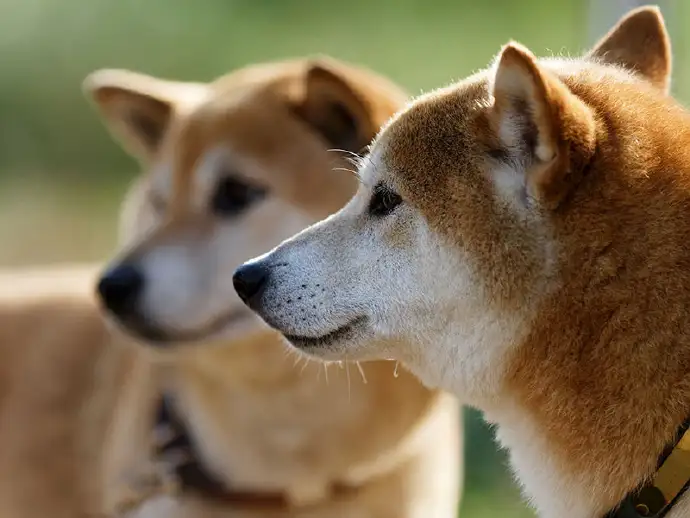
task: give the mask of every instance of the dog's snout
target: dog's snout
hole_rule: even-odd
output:
[[[112,312],[117,315],[122,315],[134,311],[137,300],[141,293],[144,285],[144,278],[141,272],[137,267],[127,264],[121,264],[107,271],[101,278],[98,284],[98,292],[105,306]]]
[[[261,262],[249,262],[239,267],[235,272],[233,276],[233,284],[236,291],[244,303],[252,308],[252,302],[257,300],[261,294],[268,278],[269,274],[269,268]]]

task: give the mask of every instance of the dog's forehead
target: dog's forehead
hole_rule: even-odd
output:
[[[488,82],[486,74],[471,77],[463,82],[422,95],[394,117],[382,131],[372,149],[373,169],[379,174],[385,173],[391,183],[406,192],[416,191],[410,184],[417,184],[421,177],[434,182],[434,176],[450,170],[464,170],[469,162],[477,161],[479,147],[486,139],[487,130],[485,122],[479,115],[485,111],[489,103]]]
[[[167,138],[150,172],[155,187],[169,194],[174,184],[183,185],[190,190],[195,184],[204,183],[215,178],[224,164],[231,166],[234,160],[258,153],[263,143],[275,140],[278,135],[285,132],[286,119],[290,116],[288,110],[280,110],[281,98],[277,93],[256,84],[233,81],[214,91],[203,101],[187,112],[177,114],[169,130]]]

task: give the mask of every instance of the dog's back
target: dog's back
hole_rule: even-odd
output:
[[[118,394],[118,378],[126,373],[128,357],[124,348],[113,347],[116,340],[103,325],[92,295],[96,267],[91,265],[75,265],[58,268],[0,273],[0,356],[0,445],[0,516],[23,518],[46,516],[71,518],[97,512],[100,505],[100,454]]]

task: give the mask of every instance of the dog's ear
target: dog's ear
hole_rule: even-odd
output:
[[[498,58],[493,85],[494,105],[490,113],[490,120],[499,148],[495,155],[512,167],[499,169],[495,174],[513,175],[507,180],[520,185],[520,196],[549,209],[554,209],[577,184],[595,149],[595,124],[593,115],[588,107],[568,90],[559,79],[540,67],[532,53],[517,43],[510,43],[504,47]]]
[[[376,132],[371,109],[365,98],[356,91],[339,68],[331,60],[319,59],[309,63],[305,71],[303,88],[295,106],[295,110],[299,117],[323,137],[331,148],[358,153],[370,142]]]
[[[664,92],[668,92],[670,87],[672,63],[670,41],[663,17],[658,7],[654,6],[646,6],[631,11],[620,20],[593,48],[588,55],[606,63],[620,65],[627,69],[638,73]]]
[[[184,93],[185,88],[190,91],[201,86],[191,84],[186,88],[184,83],[173,83],[142,74],[124,70],[104,69],[90,74],[84,81],[83,87],[84,93],[95,102],[109,130],[128,152],[141,160],[147,161],[157,150],[171,122],[177,101]]]

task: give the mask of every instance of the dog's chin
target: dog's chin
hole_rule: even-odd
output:
[[[259,319],[250,312],[242,308],[216,318],[204,325],[187,329],[176,327],[161,325],[150,319],[137,316],[132,316],[125,318],[111,318],[117,327],[128,336],[149,346],[160,349],[167,348],[174,348],[187,345],[222,342],[237,339],[253,331],[262,325]]]
[[[302,353],[315,358],[328,361],[351,360],[360,360],[357,353],[358,345],[366,340],[368,319],[366,316],[360,316],[338,328],[316,336],[281,332],[286,341],[294,348]]]

